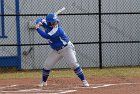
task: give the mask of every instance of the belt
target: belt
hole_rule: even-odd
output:
[[[54,50],[58,51],[62,49],[68,45],[67,43],[66,45],[59,47],[61,48],[57,48]]]

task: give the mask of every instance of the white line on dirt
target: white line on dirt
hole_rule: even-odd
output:
[[[24,92],[37,91],[41,91],[41,89],[25,89],[23,90],[19,90],[16,92]]]
[[[3,89],[13,87],[18,86],[16,85],[12,85],[8,86],[0,87],[0,89]]]
[[[61,94],[63,94],[75,92],[78,90],[68,90],[66,91],[58,93]]]
[[[105,85],[93,87],[91,88],[98,88],[111,86],[114,84],[105,84]]]
[[[44,94],[42,93],[38,93],[41,92],[47,92],[54,91],[58,93],[46,93],[49,94],[64,94],[72,92],[76,92],[78,90],[49,90],[35,89],[24,89],[24,90],[10,91],[2,91],[0,92],[7,93],[26,93],[24,92],[28,93],[33,92],[39,94]]]
[[[103,88],[103,87],[115,86],[116,85],[117,86],[118,85],[119,86],[119,85],[132,85],[132,84],[140,84],[140,83],[119,83],[119,84],[103,84],[102,85],[100,84],[100,85],[96,84],[95,85],[98,85],[98,86],[93,86],[93,87],[90,85],[90,87],[76,87],[76,88],[95,88],[96,89],[96,88]],[[94,85],[94,84],[93,85]]]
[[[137,84],[139,83],[120,83],[118,84],[107,84],[100,86],[93,87],[91,88],[96,88],[105,87],[114,86],[127,85]]]

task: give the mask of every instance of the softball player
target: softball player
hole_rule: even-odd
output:
[[[35,28],[40,35],[48,41],[52,49],[52,51],[48,56],[48,57],[45,62],[44,68],[42,70],[42,80],[40,85],[38,85],[42,87],[47,85],[47,80],[50,72],[53,67],[58,61],[64,57],[68,62],[69,66],[73,69],[74,69],[75,74],[79,77],[83,84],[83,86],[88,87],[89,85],[85,78],[84,74],[81,67],[80,66],[77,62],[75,49],[73,44],[70,41],[68,37],[62,28],[59,23],[59,20],[57,14],[53,13],[49,13],[46,17],[46,20],[42,18],[40,18],[36,21],[36,25]],[[43,26],[45,30],[46,31],[43,31],[38,27]]]

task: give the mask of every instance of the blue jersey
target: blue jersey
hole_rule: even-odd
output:
[[[69,38],[68,37],[65,33],[61,26],[59,25],[57,25],[53,28],[48,25],[44,26],[46,25],[42,26],[45,28],[45,32],[40,29],[41,28],[36,29],[39,34],[44,38],[47,39],[52,49],[56,49],[61,47],[65,45],[69,42]]]

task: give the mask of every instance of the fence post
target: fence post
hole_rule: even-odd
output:
[[[101,29],[101,0],[99,0],[99,68],[102,69],[102,42]]]
[[[21,53],[20,40],[20,18],[19,13],[20,15],[19,6],[19,0],[15,0],[16,12],[16,24],[17,38],[17,46],[18,44],[17,49],[18,61],[17,59],[18,63],[17,61],[18,64],[17,69],[20,70],[21,68]]]
[[[4,24],[5,26],[4,17],[4,0],[1,0],[1,12],[2,16],[1,17],[1,29],[2,27],[1,31],[0,38],[7,38],[7,36],[5,36],[5,29]]]

